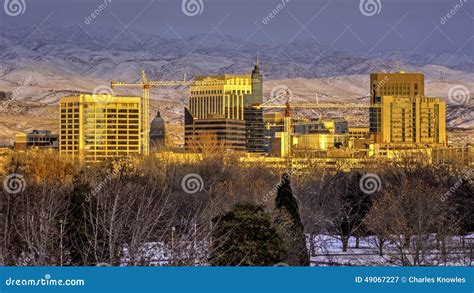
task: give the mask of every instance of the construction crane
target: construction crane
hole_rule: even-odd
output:
[[[288,93],[286,101],[284,105],[280,104],[266,104],[254,105],[254,108],[260,109],[267,108],[271,108],[275,109],[280,108],[285,108],[285,113],[283,122],[284,130],[284,138],[282,142],[286,144],[286,148],[287,152],[285,155],[287,158],[291,158],[292,146],[293,126],[292,119],[291,115],[292,109],[296,108],[319,109],[341,109],[360,108],[364,109],[377,108],[381,108],[381,105],[373,104],[342,103],[338,104],[333,104],[327,103],[323,104],[317,103],[302,103],[296,104],[290,103],[290,96]]]
[[[295,104],[286,102],[284,105],[278,104],[269,104],[255,105],[254,107],[258,109],[267,108],[285,108],[285,113],[289,107],[291,109],[299,108],[322,109],[329,109],[333,108],[336,109],[340,108],[344,109],[351,108],[361,108],[365,109],[374,108],[381,108],[381,105],[371,104],[367,104],[347,103],[333,104],[327,103],[323,104],[317,103],[303,103]]]
[[[145,72],[146,71],[142,71],[141,82],[130,83],[124,82],[111,81],[111,88],[121,87],[142,88],[143,92],[141,102],[141,121],[142,129],[141,133],[142,155],[149,155],[150,147],[150,100],[150,89],[157,87],[174,86],[188,86],[211,85],[221,85],[225,84],[225,80],[215,80],[217,79],[201,80],[187,81],[185,74],[183,81],[149,81]]]

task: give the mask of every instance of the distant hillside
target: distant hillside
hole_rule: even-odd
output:
[[[146,70],[150,79],[159,80],[182,79],[186,73],[188,80],[197,75],[228,73],[248,73],[252,69],[257,52],[260,52],[261,67],[265,79],[264,90],[265,96],[269,97],[273,87],[284,85],[290,88],[293,96],[293,102],[323,100],[334,102],[359,102],[368,94],[369,73],[379,71],[390,71],[401,70],[425,73],[427,94],[447,99],[449,89],[456,84],[464,85],[472,92],[474,88],[474,75],[471,64],[464,57],[453,54],[418,54],[388,53],[375,56],[361,56],[335,50],[313,42],[295,42],[286,47],[276,46],[272,47],[247,43],[242,40],[218,35],[196,36],[186,39],[171,39],[153,35],[139,35],[140,40],[146,40],[142,46],[123,36],[111,41],[107,34],[78,32],[70,42],[71,28],[57,28],[44,30],[45,36],[37,33],[24,41],[24,36],[29,31],[19,28],[13,32],[5,28],[0,35],[0,144],[12,143],[15,132],[40,128],[57,129],[56,104],[60,97],[76,93],[89,93],[101,85],[109,85],[111,80],[134,81],[139,79],[141,70]],[[188,93],[184,87],[153,89],[153,111],[160,109],[168,123],[177,129],[176,140],[181,141],[182,108],[187,102]],[[469,104],[458,106],[448,105],[448,124],[450,128],[473,129],[472,98]],[[346,111],[302,111],[300,115],[347,116],[355,124],[366,124],[366,113],[353,109]],[[141,95],[141,90],[117,89],[117,94]]]

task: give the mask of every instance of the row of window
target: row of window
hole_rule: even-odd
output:
[[[140,147],[136,146],[121,146],[115,147],[116,146],[109,147],[111,146],[107,147],[95,147],[95,149],[86,150],[85,152],[87,156],[88,155],[98,153],[96,154],[102,153],[108,151],[112,151],[123,150],[128,151],[126,150],[134,151],[138,151]],[[61,151],[76,151],[76,153],[79,149],[78,146],[61,146]]]
[[[61,119],[72,118],[79,118],[79,114],[73,114],[75,115],[71,114],[66,114],[68,115],[64,114],[61,114]]]
[[[123,146],[138,146],[140,142],[136,141],[132,141],[128,142],[124,141],[108,141],[110,142],[102,141],[97,142],[91,141],[93,142],[86,142],[87,147],[90,148],[94,148],[94,146],[108,146],[112,148],[114,148],[120,145]]]
[[[84,116],[86,120],[92,120],[102,118],[123,118],[121,119],[127,118],[138,119],[139,117],[139,115],[135,114],[106,114],[108,115],[102,114],[86,114]]]
[[[93,135],[93,136],[97,135],[116,134],[139,134],[139,131],[135,130],[119,130],[111,129],[113,130],[107,129],[109,130],[87,130],[85,131],[85,135]]]
[[[79,134],[79,129],[73,129],[75,130],[70,129],[68,130],[61,130],[61,134],[63,135],[68,134]]]
[[[139,109],[135,109],[138,107],[135,107],[131,108],[126,108],[122,109],[112,108],[88,108],[84,109],[84,113],[118,113],[128,113],[126,112],[133,113],[138,113],[139,111]]]
[[[122,108],[126,107],[135,108],[139,106],[139,104],[137,103],[85,103],[83,104],[84,108],[96,108],[100,109],[107,108]],[[61,103],[60,106],[62,108],[79,108],[80,104],[77,102],[73,103]]]
[[[112,140],[118,140],[116,139],[123,140],[137,140],[140,138],[137,136],[114,136],[116,135],[102,136],[99,135],[95,136],[86,136],[86,141],[103,140],[107,140],[105,139]],[[72,135],[66,136],[67,135],[62,135],[61,138],[61,140],[65,141],[66,139],[69,140],[78,140],[80,136],[76,135]]]
[[[117,147],[95,147],[95,150],[93,147],[85,152],[86,154],[87,155],[104,153],[102,152],[107,151],[115,151],[119,150],[126,151],[128,150],[133,151],[137,151],[139,148],[136,146],[128,146],[130,147],[124,146],[119,146]]]
[[[191,95],[197,96],[208,95],[222,95],[224,91],[220,90],[208,90],[206,91],[191,91]],[[249,94],[252,92],[249,90],[229,90],[224,93],[229,94],[239,94],[237,95],[244,94]]]

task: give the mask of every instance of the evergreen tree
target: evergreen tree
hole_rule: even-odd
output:
[[[209,261],[214,266],[271,266],[281,262],[286,252],[286,246],[284,241],[278,232],[272,221],[271,215],[265,211],[263,206],[250,203],[239,203],[234,206],[233,210],[213,219],[215,223],[215,228],[212,233],[212,247]]]
[[[290,248],[287,253],[285,261],[288,265],[303,266],[309,266],[310,263],[309,256],[306,244],[306,240],[304,232],[304,227],[301,220],[298,204],[296,199],[293,195],[290,183],[290,178],[289,174],[284,174],[281,179],[281,183],[277,191],[277,195],[275,200],[275,204],[278,214],[276,221],[279,225],[284,221],[285,215],[289,215],[290,223],[285,229],[284,227],[286,239]]]

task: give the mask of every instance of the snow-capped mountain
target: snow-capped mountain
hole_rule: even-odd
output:
[[[313,41],[295,41],[287,45],[270,46],[250,43],[240,39],[217,34],[199,35],[184,39],[142,34],[121,34],[116,38],[117,32],[92,32],[80,27],[63,28],[42,28],[41,32],[31,33],[31,29],[17,28],[11,30],[3,28],[0,32],[0,101],[0,113],[0,142],[12,142],[14,132],[42,128],[57,129],[55,109],[59,97],[75,93],[92,92],[98,85],[109,85],[111,80],[126,81],[136,81],[140,79],[140,71],[145,70],[151,80],[172,80],[181,79],[186,75],[188,80],[198,75],[249,73],[253,67],[258,52],[265,80],[264,91],[268,97],[273,87],[283,84],[290,87],[296,99],[310,102],[316,95],[345,100],[357,99],[368,94],[369,74],[373,72],[403,70],[425,73],[427,95],[447,98],[450,87],[460,84],[472,91],[474,87],[474,75],[470,61],[462,54],[434,54],[410,53],[405,56],[401,53],[389,53],[370,56],[339,51]],[[187,102],[187,91],[183,88],[160,88],[153,91],[152,96],[154,109],[163,110],[167,119],[178,126],[182,122],[182,108]],[[452,107],[448,104],[448,126],[457,128],[473,129],[472,99],[463,107]],[[140,90],[120,89],[119,94],[141,95]]]

